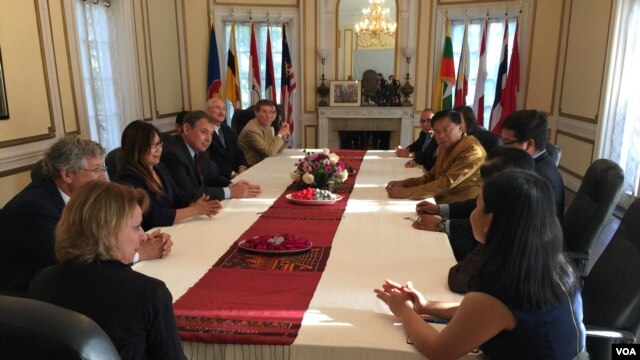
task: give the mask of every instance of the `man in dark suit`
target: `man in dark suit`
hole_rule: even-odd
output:
[[[556,203],[556,215],[561,222],[564,214],[564,185],[563,180],[554,162],[546,151],[546,146],[548,141],[547,134],[547,129],[548,123],[546,114],[540,111],[534,110],[520,110],[509,115],[503,122],[502,127],[501,135],[504,146],[522,149],[531,155],[534,159],[536,173],[549,182],[553,190]]]
[[[7,203],[0,213],[0,289],[21,294],[25,293],[32,277],[38,270],[57,263],[54,250],[56,225],[60,219],[63,208],[78,187],[87,182],[94,180],[106,181],[106,168],[103,163],[104,150],[100,144],[74,136],[68,136],[55,143],[45,154],[43,162],[43,178],[30,184]],[[169,235],[157,232],[148,236],[151,241],[142,242],[138,259],[150,259],[168,255],[172,246]]]
[[[208,154],[213,162],[219,166],[221,175],[231,179],[246,170],[248,166],[243,153],[239,149],[237,145],[237,134],[227,125],[225,120],[226,114],[226,108],[222,100],[214,97],[207,101],[206,113],[214,120],[214,131],[213,138],[208,150]]]
[[[161,160],[166,166],[176,184],[194,199],[200,198],[204,194],[208,195],[210,199],[220,200],[232,198],[240,198],[255,197],[261,193],[260,187],[243,180],[233,183],[227,178],[221,175],[220,168],[210,160],[207,150],[211,144],[214,128],[214,121],[205,111],[191,111],[184,118],[182,132],[176,135],[174,140],[163,149]]]
[[[413,158],[405,163],[405,167],[414,167],[421,164],[427,171],[431,169],[435,163],[438,144],[432,137],[431,119],[434,115],[434,111],[431,109],[425,109],[421,114],[420,119],[420,123],[422,130],[417,140],[405,148],[398,146],[396,149],[396,154],[398,157]]]

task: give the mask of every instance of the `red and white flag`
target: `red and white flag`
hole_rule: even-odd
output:
[[[273,61],[273,57],[271,47],[270,32],[269,25],[267,26],[266,49],[266,58],[265,91],[265,99],[277,102],[276,94],[275,79]]]
[[[256,104],[260,100],[261,96],[261,78],[260,74],[259,63],[256,40],[253,23],[251,20],[250,27],[250,59],[249,78],[249,82],[251,98],[251,105]]]
[[[474,111],[477,117],[478,122],[480,126],[484,126],[484,89],[487,76],[486,61],[486,47],[487,29],[488,21],[485,19],[482,30],[481,35],[480,51],[478,67],[474,97]]]
[[[496,126],[500,121],[502,114],[502,106],[503,102],[502,97],[506,83],[508,63],[508,18],[505,18],[504,33],[501,55],[496,83],[495,95],[490,118],[490,127],[489,129],[499,134],[499,131],[496,131]]]
[[[470,60],[468,40],[468,19],[465,19],[465,27],[462,47],[456,82],[454,105],[456,107],[466,105],[466,97],[468,93],[468,82],[470,71]]]

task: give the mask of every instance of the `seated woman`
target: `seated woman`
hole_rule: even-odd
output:
[[[162,150],[162,143],[159,130],[152,125],[140,120],[136,120],[129,124],[123,132],[121,144],[124,162],[118,174],[118,181],[130,184],[137,188],[142,188],[147,192],[150,200],[149,211],[143,218],[142,226],[145,230],[160,226],[170,226],[179,221],[198,215],[206,215],[210,217],[218,213],[222,206],[218,200],[209,200],[207,195],[203,195],[198,199],[192,199],[178,188],[164,165],[160,161]]]
[[[478,124],[476,116],[472,108],[468,106],[459,106],[452,109],[461,115],[463,122],[463,130],[467,135],[476,137],[485,150],[486,154],[490,152],[501,144],[501,140],[499,135],[483,128]]]
[[[447,203],[475,198],[480,191],[481,181],[479,170],[485,159],[486,154],[482,146],[475,137],[468,137],[463,133],[461,116],[457,112],[451,111],[440,111],[434,115],[431,121],[434,137],[438,144],[438,150],[435,164],[424,176],[389,182],[386,188],[390,198],[402,198],[421,199],[433,196],[437,203]]]
[[[494,175],[486,180],[482,192],[477,199],[477,206],[470,216],[475,239],[486,245],[481,264],[477,272],[473,290],[458,304],[426,300],[409,282],[403,286],[388,280],[375,293],[402,322],[409,337],[421,353],[430,359],[458,358],[479,347],[492,359],[582,359],[585,346],[585,329],[582,323],[582,301],[576,273],[563,251],[562,229],[555,215],[555,202],[552,190],[548,182],[531,172],[513,170]],[[421,314],[449,320],[448,325],[440,332],[424,321]]]
[[[143,212],[147,208],[148,200],[144,191],[115,183],[92,181],[80,187],[65,207],[56,231],[55,253],[60,264],[42,270],[30,283],[29,297],[61,306],[83,314],[94,320],[110,337],[122,359],[184,359],[172,305],[172,296],[163,282],[132,270],[130,266],[135,253],[146,236],[140,226]]]

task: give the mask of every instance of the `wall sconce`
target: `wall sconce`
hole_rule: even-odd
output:
[[[402,86],[401,91],[404,95],[405,99],[402,104],[402,106],[412,106],[412,104],[409,100],[409,96],[413,93],[414,87],[410,83],[409,69],[409,65],[411,61],[411,57],[415,54],[415,49],[410,47],[403,48],[403,52],[406,58],[407,62],[407,71],[405,79],[406,81],[404,85]]]
[[[318,56],[321,58],[322,68],[322,72],[321,83],[319,87],[318,85],[317,91],[320,96],[320,100],[317,106],[328,106],[328,102],[324,99],[329,93],[329,89],[325,82],[325,78],[324,69],[325,61],[329,54],[329,51],[326,49],[318,49],[317,52]]]

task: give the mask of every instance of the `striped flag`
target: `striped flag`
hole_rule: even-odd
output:
[[[506,84],[506,80],[508,63],[508,18],[505,19],[503,42],[500,61],[496,83],[495,95],[490,118],[489,130],[490,129],[496,133],[496,126],[500,121],[502,114],[502,102],[503,104],[502,96],[504,88]]]
[[[227,57],[226,93],[226,98],[232,105],[234,109],[238,109],[242,108],[241,93],[239,83],[237,55],[235,37],[235,22],[232,22],[229,40],[229,45]]]
[[[253,23],[251,20],[250,27],[251,36],[250,41],[250,58],[249,79],[251,99],[251,103],[252,105],[256,103],[260,100],[261,96],[261,81],[258,56],[257,47]]]
[[[487,28],[488,22],[486,18],[483,26],[481,35],[480,52],[476,85],[474,96],[474,110],[477,116],[478,122],[480,126],[484,126],[484,89],[487,76],[486,61],[486,48]]]
[[[498,122],[492,130],[497,133],[501,133],[501,126],[505,118],[510,114],[516,110],[516,95],[519,89],[520,75],[519,48],[518,50],[518,32],[519,22],[517,19],[511,58],[509,64],[508,73],[501,103],[502,107],[502,110],[500,118]]]
[[[442,58],[441,59],[439,71],[439,77],[435,84],[432,105],[433,109],[437,111],[442,110],[450,110],[452,107],[452,91],[455,81],[455,71],[453,59],[453,51],[452,47],[450,23],[449,18],[446,18],[445,29],[445,39]]]
[[[466,105],[466,97],[468,93],[468,82],[470,71],[470,60],[468,40],[468,19],[465,19],[465,27],[462,46],[461,54],[458,69],[456,84],[454,106],[457,107]]]
[[[282,28],[283,41],[282,46],[281,91],[281,98],[283,121],[289,124],[292,137],[294,133],[293,104],[294,94],[296,88],[296,84],[294,78],[294,71],[290,52],[285,30],[285,26],[283,23]]]
[[[215,97],[222,99],[221,88],[221,80],[220,65],[215,32],[213,25],[212,24],[210,31],[210,43],[208,63],[207,84],[208,84],[207,99]]]
[[[271,47],[270,32],[270,28],[271,27],[267,26],[266,60],[265,89],[265,98],[274,102],[278,101],[277,100],[276,95],[275,78],[274,74],[273,57]]]

